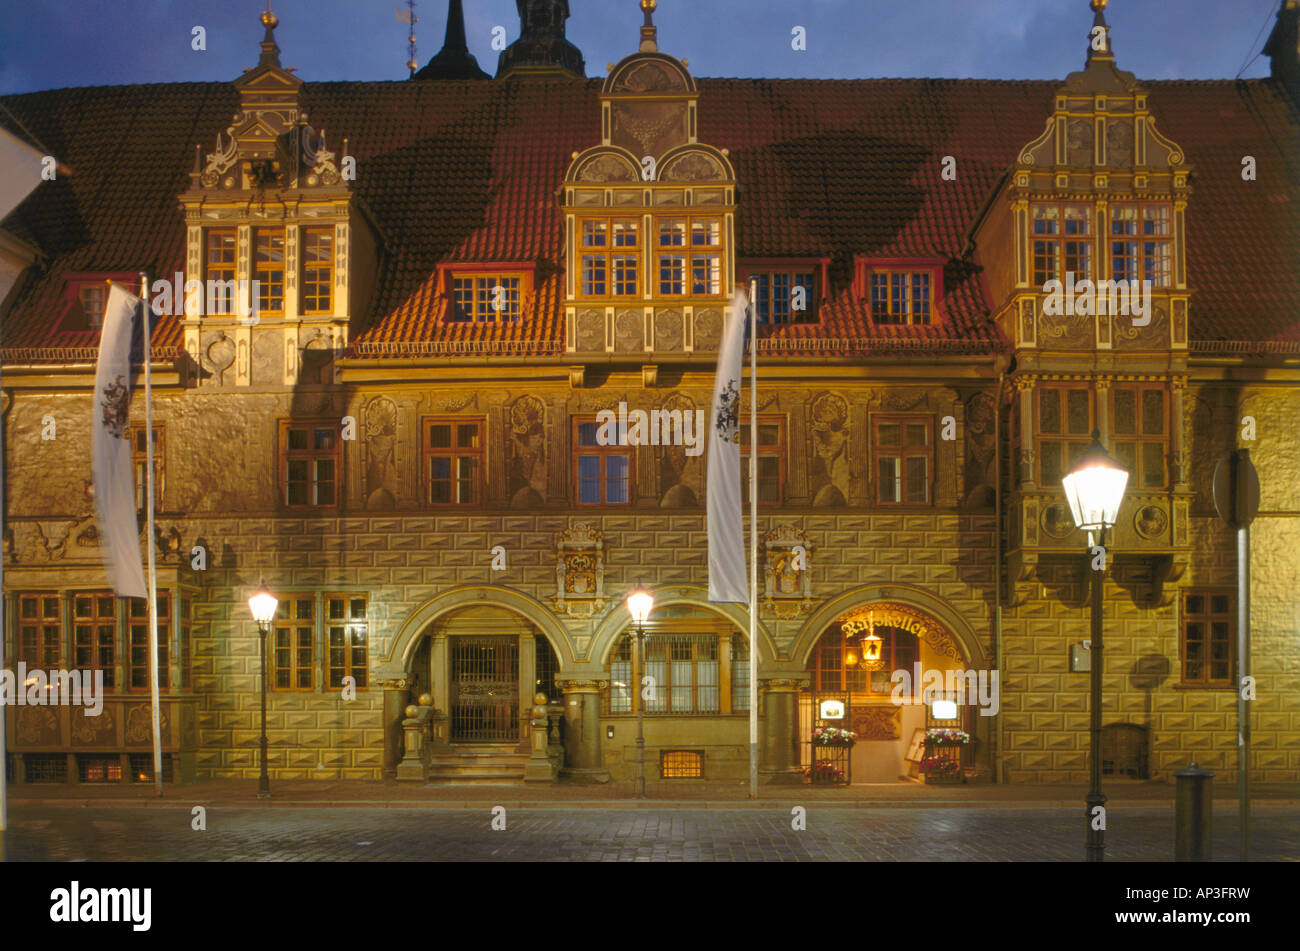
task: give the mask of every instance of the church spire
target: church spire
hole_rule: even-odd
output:
[[[558,75],[585,77],[585,62],[579,49],[567,40],[565,22],[570,17],[569,0],[515,0],[521,23],[521,36],[500,54],[497,73],[498,79],[511,74]]]
[[[463,79],[489,79],[489,75],[480,68],[475,57],[469,53],[466,37],[465,21],[462,0],[449,0],[447,23],[443,49],[423,68],[411,77],[416,80]]]
[[[1105,18],[1104,12],[1109,0],[1090,0],[1090,8],[1095,12],[1093,26],[1089,34],[1089,44],[1087,58],[1087,63],[1091,63],[1095,60],[1114,60],[1110,37],[1110,28]]]
[[[258,67],[268,67],[281,68],[279,57],[280,50],[274,39],[273,31],[278,24],[278,17],[271,11],[270,0],[268,0],[266,10],[261,14],[260,19],[265,28],[265,34],[261,46],[261,53],[258,63]]]

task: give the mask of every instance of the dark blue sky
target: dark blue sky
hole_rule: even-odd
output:
[[[1082,64],[1091,15],[1086,0],[659,0],[660,48],[688,60],[695,75],[832,78],[891,77],[1061,78]],[[230,81],[255,62],[262,30],[256,19],[264,4],[253,0],[0,0],[0,94],[78,85],[211,80]],[[1113,0],[1107,11],[1119,64],[1142,78],[1231,78],[1262,48],[1279,5],[1278,0]],[[307,81],[406,79],[406,27],[394,16],[400,0],[273,0],[283,61]],[[635,50],[641,16],[636,0],[571,0],[570,39],[585,53],[588,76],[604,76],[605,65]],[[484,69],[494,74],[498,54],[491,49],[493,26],[503,26],[510,41],[519,34],[515,0],[465,0],[470,47]],[[418,60],[426,62],[442,45],[447,0],[418,0]],[[807,30],[807,51],[791,50],[791,29],[798,24]],[[191,29],[197,24],[206,27],[206,52],[191,50]],[[1268,59],[1261,56],[1243,73],[1247,78],[1268,75]]]

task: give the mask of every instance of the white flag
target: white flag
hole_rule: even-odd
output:
[[[143,301],[113,284],[105,307],[92,412],[92,469],[99,538],[109,582],[119,597],[147,598],[141,561],[132,455],[128,429],[129,419],[132,341],[137,315],[143,317]]]
[[[43,157],[38,151],[0,127],[0,168],[6,171],[0,178],[0,220],[2,220],[28,196],[42,182]]]
[[[707,462],[707,528],[709,557],[709,602],[749,602],[744,545],[740,473],[739,414],[748,297],[739,290],[726,312],[726,322],[717,367],[712,404],[712,430]]]

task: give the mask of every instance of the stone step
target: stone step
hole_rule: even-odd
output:
[[[492,745],[453,747],[453,752],[437,754],[432,759],[426,772],[426,780],[430,782],[485,782],[522,781],[530,754],[518,752],[515,745]]]

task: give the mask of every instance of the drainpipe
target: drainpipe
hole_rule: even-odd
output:
[[[1002,624],[1003,588],[1002,576],[1003,570],[1002,494],[1001,469],[1002,452],[1000,423],[1002,406],[1001,402],[1006,372],[1009,362],[1006,356],[998,356],[996,365],[999,371],[994,413],[995,437],[995,586],[994,631],[995,667],[999,677],[999,702],[994,724],[993,762],[994,782],[1000,785],[1003,781],[1003,706],[1001,694],[1003,677],[1003,628]]]

